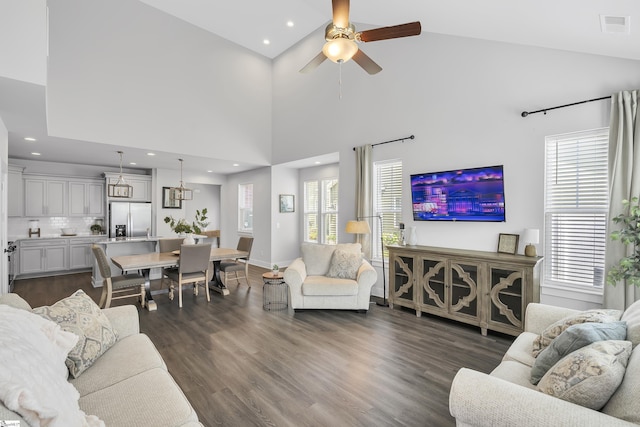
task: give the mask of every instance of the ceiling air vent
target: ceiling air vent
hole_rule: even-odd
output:
[[[602,33],[619,34],[630,34],[630,16],[622,16],[600,15],[601,29]]]

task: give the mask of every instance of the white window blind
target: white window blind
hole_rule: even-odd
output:
[[[309,242],[318,242],[318,181],[305,181],[304,186],[304,241]]]
[[[577,287],[602,288],[604,281],[604,264],[606,237],[606,226],[609,197],[607,171],[608,141],[608,128],[582,132],[546,137],[545,206],[545,272],[544,283],[564,287]]]
[[[382,231],[384,244],[396,244],[399,240],[399,234],[398,230],[399,224],[402,220],[402,161],[397,160],[374,162],[374,215],[380,215],[382,218]],[[372,246],[371,244],[373,258],[377,259],[381,259],[380,236],[380,225],[372,222]],[[386,249],[383,255],[388,256]]]
[[[304,181],[304,241],[331,244],[336,244],[338,237],[338,179],[330,178],[331,179]]]

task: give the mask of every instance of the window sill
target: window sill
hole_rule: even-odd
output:
[[[560,298],[580,301],[595,304],[602,304],[603,300],[603,288],[591,289],[584,289],[572,287],[564,287],[553,285],[547,285],[541,284],[540,294],[541,296]]]

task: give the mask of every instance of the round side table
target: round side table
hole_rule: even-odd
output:
[[[263,310],[274,311],[286,309],[288,306],[288,285],[284,282],[283,273],[280,272],[276,274],[272,272],[267,272],[262,275],[264,284],[263,287]]]

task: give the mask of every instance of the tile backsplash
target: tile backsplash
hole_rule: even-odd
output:
[[[58,236],[62,233],[61,228],[75,228],[77,234],[81,235],[86,234],[91,234],[90,226],[95,223],[101,221],[104,229],[104,218],[100,217],[55,217],[25,218],[9,217],[7,230],[9,239],[28,236],[29,224],[31,220],[37,219],[39,222],[40,233],[41,237],[52,236]]]

